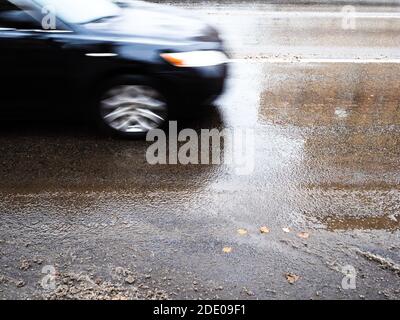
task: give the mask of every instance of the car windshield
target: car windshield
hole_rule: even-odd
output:
[[[55,10],[56,15],[68,23],[82,24],[96,21],[104,18],[116,16],[118,15],[121,9],[109,0],[77,0],[33,0],[41,6],[51,8],[51,10]]]

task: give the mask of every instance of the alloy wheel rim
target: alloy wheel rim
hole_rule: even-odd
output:
[[[112,128],[120,132],[127,133],[145,133],[152,129],[158,128],[166,121],[167,107],[165,101],[159,92],[152,88],[147,86],[131,85],[123,85],[110,89],[103,97],[101,101],[101,115],[104,122]]]

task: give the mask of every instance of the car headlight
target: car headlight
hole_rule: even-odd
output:
[[[169,63],[177,67],[199,67],[212,66],[222,64],[228,62],[228,58],[223,52],[219,51],[203,50],[205,51],[195,51],[175,53],[164,53],[160,56]]]

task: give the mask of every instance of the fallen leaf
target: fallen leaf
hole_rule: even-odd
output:
[[[261,228],[259,229],[262,234],[264,233],[268,233],[271,231],[265,226],[261,226],[263,227],[259,227]]]
[[[304,239],[308,239],[310,235],[309,233],[305,232],[301,232],[297,234],[297,236]]]
[[[230,253],[232,251],[232,247],[224,247],[223,250],[224,253]]]
[[[291,232],[290,228],[286,227],[281,229],[286,233],[290,233]]]
[[[286,280],[287,278],[288,283],[293,284],[297,281],[298,281],[300,277],[298,275],[291,273],[287,273],[286,275],[285,273]]]
[[[245,229],[240,228],[240,229],[237,230],[237,231],[239,235],[245,235],[249,232]]]

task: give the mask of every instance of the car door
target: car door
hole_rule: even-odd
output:
[[[1,105],[5,108],[17,106],[22,109],[49,106],[53,106],[56,108],[65,97],[69,81],[68,67],[68,60],[63,51],[63,43],[57,40],[57,32],[63,32],[66,30],[44,30],[39,22],[32,17],[32,23],[28,23],[26,27],[20,24],[14,24],[13,21],[8,22],[0,22],[0,74],[1,86],[0,95]],[[16,12],[24,9],[11,5],[2,8],[0,5],[0,15],[12,11]]]

